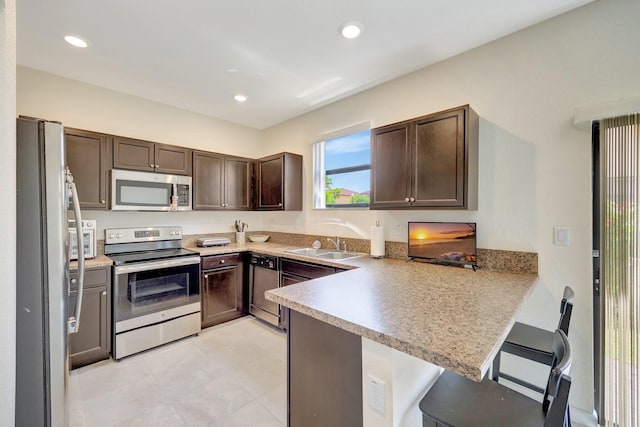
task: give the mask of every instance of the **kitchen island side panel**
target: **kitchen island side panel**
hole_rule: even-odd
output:
[[[288,427],[322,427],[331,426],[357,427],[363,425],[362,392],[362,352],[361,337],[290,309],[288,340],[288,398]]]

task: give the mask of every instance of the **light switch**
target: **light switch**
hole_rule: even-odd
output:
[[[565,246],[565,247],[569,246],[570,239],[570,235],[569,228],[565,227],[554,227],[553,232],[554,230],[554,236],[553,241],[555,246]]]

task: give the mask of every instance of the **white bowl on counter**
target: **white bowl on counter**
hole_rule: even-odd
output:
[[[271,236],[267,235],[249,235],[248,238],[251,242],[266,242],[269,238]]]

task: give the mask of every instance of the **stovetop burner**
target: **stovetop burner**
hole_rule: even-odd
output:
[[[168,258],[175,258],[199,255],[199,253],[191,250],[179,248],[177,249],[169,249],[138,252],[131,252],[119,254],[110,254],[109,257],[114,261],[114,265],[119,265],[149,261],[153,261]]]

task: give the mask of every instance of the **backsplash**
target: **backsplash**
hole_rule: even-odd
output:
[[[516,273],[525,273],[538,274],[538,253],[477,248],[477,259],[478,267],[484,270],[506,271]],[[335,238],[335,236],[314,235],[263,231],[247,232],[247,236],[262,234],[270,235],[268,242],[301,247],[311,247],[313,242],[317,240],[321,242],[322,248],[332,249],[334,245],[327,241],[328,237]],[[407,259],[407,246],[406,242],[385,241],[385,257],[392,259]],[[340,238],[341,242],[347,242],[347,251],[370,253],[370,239]],[[208,237],[226,237],[235,243],[235,233],[218,233],[191,235],[184,235],[183,240],[184,246],[195,246],[197,238]]]

